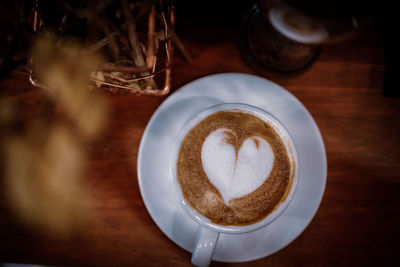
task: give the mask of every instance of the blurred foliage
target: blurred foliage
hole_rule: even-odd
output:
[[[105,125],[107,116],[107,106],[105,100],[88,89],[90,71],[103,62],[96,54],[86,54],[82,57],[83,47],[78,42],[67,38],[61,40],[52,34],[45,34],[35,40],[31,55],[36,60],[40,62],[40,73],[47,90],[43,90],[45,101],[39,114],[30,116],[29,120],[23,121],[24,127],[18,127],[22,120],[17,116],[20,111],[18,104],[3,99],[0,108],[0,140],[2,147],[2,163],[4,168],[3,187],[9,206],[22,223],[37,230],[38,229],[60,237],[67,237],[79,231],[81,225],[88,220],[88,209],[91,197],[84,178],[87,156],[85,148],[91,141],[98,136]],[[54,111],[57,110],[57,116],[54,120]]]

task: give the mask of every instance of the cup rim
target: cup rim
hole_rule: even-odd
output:
[[[223,103],[206,108],[199,112],[186,122],[179,132],[176,138],[171,151],[169,173],[170,184],[178,202],[185,212],[196,222],[203,226],[216,231],[224,233],[237,234],[251,232],[259,229],[271,223],[280,216],[290,203],[294,196],[297,187],[299,176],[299,164],[297,152],[294,142],[289,132],[282,122],[270,113],[256,106],[240,103]],[[180,185],[176,178],[177,174],[177,160],[181,144],[184,138],[190,130],[202,120],[208,116],[219,111],[229,111],[227,110],[249,113],[258,117],[264,121],[268,122],[280,136],[285,145],[290,161],[294,163],[294,168],[291,168],[291,174],[293,177],[291,188],[286,198],[283,202],[279,203],[277,207],[263,219],[253,224],[240,226],[230,225],[222,225],[211,222],[211,220],[194,209],[190,205],[183,196],[182,190]]]

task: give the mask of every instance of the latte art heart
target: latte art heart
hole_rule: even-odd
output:
[[[262,185],[270,175],[274,162],[274,154],[270,145],[267,141],[260,137],[256,136],[250,137],[245,140],[236,152],[234,145],[227,142],[231,136],[234,136],[234,132],[225,128],[220,128],[208,135],[202,145],[201,154],[201,159],[204,171],[210,181],[220,193],[225,203],[229,206],[229,201],[233,199],[242,197],[254,191]]]
[[[208,218],[214,223],[221,225],[248,225],[258,222],[267,216],[285,200],[290,190],[293,177],[291,170],[291,165],[285,145],[279,134],[271,124],[252,114],[235,109],[219,111],[209,115],[194,126],[185,136],[180,146],[176,165],[177,173],[176,179],[179,184],[184,198],[193,209]]]

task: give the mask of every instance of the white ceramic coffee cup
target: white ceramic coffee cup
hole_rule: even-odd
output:
[[[195,221],[199,223],[200,227],[197,236],[196,244],[192,256],[192,264],[199,266],[208,266],[211,261],[220,233],[233,234],[240,234],[257,230],[268,225],[278,217],[287,207],[294,196],[298,181],[299,166],[296,149],[293,141],[288,131],[279,120],[269,113],[257,107],[245,104],[237,103],[227,103],[210,107],[202,111],[196,115],[188,122],[184,126],[179,133],[175,142],[171,153],[170,174],[170,182],[179,203],[186,213]],[[234,111],[248,113],[256,116],[271,125],[281,138],[284,144],[290,161],[292,182],[289,193],[286,198],[275,210],[262,220],[253,224],[242,226],[232,226],[220,225],[213,223],[209,219],[198,212],[190,206],[188,202],[184,199],[180,185],[177,180],[177,160],[181,144],[184,138],[190,130],[206,117],[219,111]]]

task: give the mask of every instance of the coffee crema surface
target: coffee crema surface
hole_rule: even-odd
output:
[[[184,198],[192,208],[207,217],[214,223],[222,225],[247,225],[255,223],[263,219],[285,200],[290,190],[294,174],[291,174],[291,164],[284,143],[274,129],[266,122],[252,114],[237,110],[220,111],[210,115],[200,122],[189,131],[181,143],[177,163],[177,180],[181,187]]]

